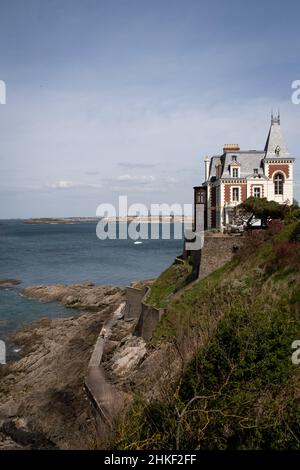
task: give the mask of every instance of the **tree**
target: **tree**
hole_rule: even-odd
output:
[[[274,201],[269,201],[265,198],[258,198],[250,197],[238,206],[238,210],[247,218],[248,216],[247,225],[251,226],[251,220],[254,218],[261,219],[261,227],[267,227],[268,223],[271,219],[284,219],[289,212],[288,206],[284,204],[280,204]]]

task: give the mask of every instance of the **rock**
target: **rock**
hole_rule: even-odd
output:
[[[12,399],[7,402],[1,405],[0,406],[0,419],[3,419],[12,417],[17,415],[18,414],[19,404]]]
[[[98,310],[113,304],[123,291],[121,289],[109,286],[96,286],[92,283],[86,282],[85,283],[73,285],[34,286],[23,289],[22,293],[27,297],[45,301],[58,301],[68,307],[89,310]]]
[[[136,368],[144,357],[147,352],[146,345],[145,341],[139,337],[130,336],[128,340],[119,348],[115,352],[110,361],[109,365],[113,373],[117,377],[124,377],[129,375],[132,370]]]
[[[104,345],[103,356],[103,360],[107,360],[107,358],[109,358],[117,347],[119,346],[119,342],[117,341],[107,340]]]
[[[20,284],[21,284],[21,282],[20,280],[12,279],[0,279],[0,288],[3,288],[14,287]]]
[[[10,337],[14,344],[22,348],[22,359],[9,363],[1,370],[0,389],[0,419],[3,425],[0,431],[0,448],[50,448],[54,446],[61,449],[87,449],[97,438],[89,401],[87,400],[83,384],[93,348],[103,325],[123,301],[124,293],[123,289],[101,286],[94,286],[88,283],[71,286],[37,286],[25,290],[34,298],[45,300],[60,300],[63,304],[69,296],[75,299],[77,304],[87,309],[96,302],[102,307],[94,311],[66,318],[40,320],[25,326]],[[87,300],[90,295],[94,295],[92,299]]]
[[[53,443],[42,433],[36,431],[32,431],[24,427],[23,426],[24,420],[13,421],[11,420],[5,422],[1,427],[1,432],[12,439],[18,444],[24,447],[28,447],[31,449],[52,449],[56,447],[54,443]]]
[[[21,446],[20,446],[9,437],[6,435],[0,432],[0,451],[5,450],[20,450],[25,448]]]

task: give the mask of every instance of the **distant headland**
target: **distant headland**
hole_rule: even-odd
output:
[[[71,217],[69,218],[34,218],[26,219],[25,218],[24,223],[29,224],[50,224],[48,225],[55,224],[66,224],[87,223],[93,223],[98,221],[99,219],[95,217]]]
[[[150,216],[133,216],[111,217],[106,218],[108,221],[125,222],[132,222],[134,221],[138,223],[181,223],[184,221],[187,223],[192,221],[192,217],[174,216],[165,216],[154,215]],[[61,224],[68,224],[91,223],[97,223],[100,219],[97,217],[71,217],[69,218],[35,218],[25,219],[23,223],[30,224],[46,224],[50,225]]]

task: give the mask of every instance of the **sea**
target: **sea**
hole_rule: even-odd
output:
[[[26,323],[45,317],[54,318],[65,317],[74,315],[75,311],[64,307],[57,302],[43,302],[26,298],[21,294],[24,287],[36,285],[71,284],[89,281],[98,284],[121,286],[129,285],[132,281],[156,277],[173,262],[174,258],[182,252],[183,241],[174,237],[173,228],[170,239],[163,239],[161,235],[162,227],[160,223],[160,238],[134,241],[130,239],[123,240],[115,239],[100,240],[96,234],[96,223],[56,224],[28,224],[21,220],[0,220],[0,280],[7,279],[19,280],[20,284],[14,287],[0,287],[0,340],[5,341],[11,332],[19,328]]]

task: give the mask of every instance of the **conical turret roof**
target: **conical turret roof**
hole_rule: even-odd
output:
[[[265,146],[266,158],[283,157],[289,157],[290,155],[286,145],[281,126],[280,121],[280,116],[278,112],[278,116],[275,118],[272,113],[271,121],[271,125],[266,144]]]

